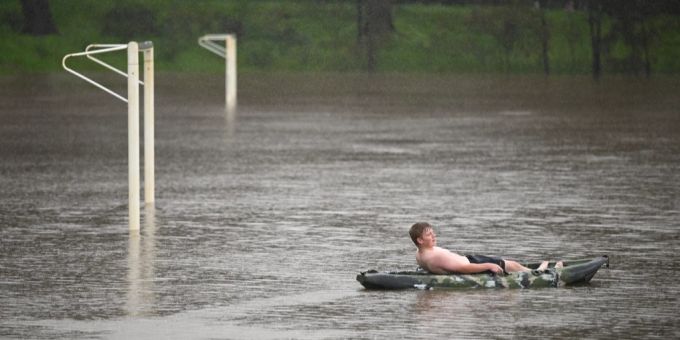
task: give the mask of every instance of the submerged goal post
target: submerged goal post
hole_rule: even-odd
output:
[[[90,44],[84,52],[73,53],[65,55],[62,60],[62,66],[68,72],[86,81],[128,104],[128,140],[129,224],[129,230],[139,230],[140,226],[140,161],[139,148],[140,144],[139,109],[139,85],[144,85],[144,178],[145,204],[154,204],[155,181],[154,176],[155,168],[154,139],[154,62],[153,43],[149,41],[140,43],[132,42],[125,44]],[[127,98],[117,93],[65,65],[68,58],[85,56],[89,59],[127,78]],[[98,59],[94,55],[111,52],[127,49],[127,72],[122,71]],[[139,52],[143,52],[144,72],[144,82],[139,81]]]
[[[208,34],[198,38],[198,44],[213,53],[225,59],[225,107],[228,112],[232,111],[236,108],[237,100],[237,83],[236,40],[236,34]],[[220,44],[216,42],[223,42]]]

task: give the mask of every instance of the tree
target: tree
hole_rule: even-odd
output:
[[[621,42],[628,48],[628,55],[621,60],[614,57],[608,57],[608,63],[613,64],[612,69],[639,74],[643,72],[648,78],[652,73],[653,46],[664,27],[660,27],[660,18],[667,14],[676,15],[680,12],[680,3],[675,0],[658,0],[654,1],[640,0],[585,0],[585,4],[588,15],[592,50],[592,63],[593,77],[598,80],[602,71],[602,53],[609,44]],[[609,20],[610,26],[606,35],[603,35],[602,24],[605,18]]]
[[[541,41],[542,57],[544,73],[546,76],[550,74],[549,50],[549,46],[550,32],[548,26],[546,17],[545,10],[548,6],[549,0],[541,0],[538,2],[540,9],[541,31],[540,33]]]
[[[643,0],[627,0],[629,1],[618,3],[609,3],[606,10],[613,22],[611,33],[613,39],[620,38],[629,49],[629,53],[622,66],[627,71],[638,74],[642,71],[647,77],[651,77],[652,65],[652,46],[659,34],[660,28],[657,26],[660,20],[653,20],[662,14],[666,8],[670,7],[666,1],[660,1],[650,2]]]
[[[580,19],[576,17],[574,2],[569,2],[567,6],[565,6],[567,21],[567,26],[563,34],[564,34],[567,44],[568,44],[569,58],[570,63],[569,68],[573,70],[576,66],[576,62],[575,51],[577,47],[581,42],[582,33],[580,27]]]
[[[34,35],[46,35],[59,33],[53,19],[50,9],[48,0],[20,0],[24,19],[24,26],[22,30],[23,33]]]
[[[601,68],[602,26],[602,22],[604,14],[604,7],[602,1],[598,0],[588,0],[586,5],[588,14],[588,21],[590,33],[592,57],[592,74],[594,79],[599,80],[601,73]]]
[[[368,71],[372,72],[377,69],[377,55],[380,45],[386,41],[394,30],[390,0],[357,0],[357,9],[358,43],[360,47],[366,54],[366,66]]]
[[[473,10],[468,18],[468,23],[470,28],[493,38],[501,48],[501,61],[505,72],[511,71],[511,64],[512,56],[518,53],[528,57],[536,55],[540,45],[540,57],[546,75],[549,71],[548,48],[549,34],[545,17],[525,4],[519,1],[513,1],[502,6],[477,7]]]

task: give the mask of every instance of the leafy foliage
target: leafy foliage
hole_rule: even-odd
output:
[[[52,1],[50,5],[60,34],[43,37],[21,35],[21,9],[17,0],[0,2],[0,37],[3,42],[3,52],[0,56],[0,73],[60,71],[59,62],[64,54],[82,50],[88,43],[124,43],[131,40],[152,40],[156,49],[156,66],[161,71],[223,72],[224,62],[201,49],[196,42],[198,37],[208,33],[236,33],[238,37],[238,66],[240,71],[362,71],[367,68],[366,35],[362,39],[356,1],[309,0],[305,1],[279,0],[206,0],[191,2],[182,0]],[[498,1],[494,6],[478,5],[480,1],[392,1],[391,17],[378,31],[378,43],[372,45],[376,72],[483,72],[542,73],[541,56],[542,14],[533,7],[533,1]],[[609,10],[603,21],[603,68],[606,73],[619,72],[643,73],[648,65],[656,73],[680,73],[680,29],[677,18],[666,0],[655,11],[645,14],[643,22],[636,17],[628,18]],[[552,7],[544,13],[550,33],[549,52],[551,73],[590,73],[591,47],[587,14],[584,1],[577,1],[574,10],[566,10],[550,0]]]
[[[157,27],[157,23],[156,14],[150,9],[139,4],[124,4],[112,8],[103,16],[103,21],[102,34],[120,39],[124,41],[136,39],[134,37],[155,35],[160,32]]]

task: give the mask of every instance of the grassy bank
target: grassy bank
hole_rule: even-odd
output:
[[[223,61],[197,46],[196,39],[206,33],[236,32],[238,36],[238,66],[241,71],[361,71],[366,67],[365,53],[357,42],[356,6],[354,1],[258,1],[236,0],[229,1],[207,0],[192,2],[176,0],[123,0],[114,2],[79,0],[50,1],[51,9],[60,34],[38,37],[20,34],[22,18],[19,0],[0,2],[0,38],[3,44],[0,60],[1,73],[50,72],[59,71],[61,59],[65,54],[83,50],[88,43],[120,43],[132,40],[152,40],[156,48],[156,68],[161,71],[194,72],[223,72]],[[526,73],[543,73],[539,39],[532,30],[518,30],[511,50],[503,46],[483,25],[495,25],[492,9],[469,6],[403,4],[393,6],[394,33],[379,44],[377,70],[383,72]],[[546,14],[550,35],[549,57],[552,72],[559,74],[586,74],[590,72],[590,43],[587,19],[584,13],[550,9]],[[653,73],[675,74],[680,72],[680,32],[668,29],[657,36],[652,49]],[[621,42],[613,42],[606,51],[604,66],[606,72],[622,72],[630,50]],[[83,64],[86,68],[95,66]]]

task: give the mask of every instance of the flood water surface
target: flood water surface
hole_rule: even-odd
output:
[[[124,103],[70,76],[0,77],[0,306],[0,338],[118,338],[220,339],[449,338],[680,338],[678,322],[680,197],[680,82],[676,79],[606,79],[597,84],[586,78],[372,76],[358,75],[244,75],[240,79],[238,112],[225,114],[222,78],[190,75],[159,75],[156,82],[156,203],[143,208],[141,232],[127,231],[127,111]],[[414,248],[407,229],[417,221],[428,221],[437,227],[438,244],[461,253],[481,253],[525,260],[584,258],[609,254],[612,268],[601,270],[589,285],[541,290],[365,291],[354,278],[361,271],[414,269]]]

